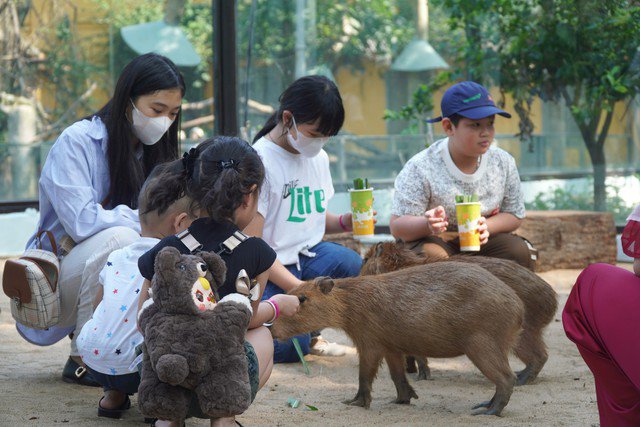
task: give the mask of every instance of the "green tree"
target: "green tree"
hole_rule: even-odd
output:
[[[315,12],[307,9],[308,17],[315,15],[315,23],[312,19],[306,29],[307,35],[316,37],[307,37],[307,58],[310,66],[325,65],[334,71],[341,66],[346,66],[356,70],[362,68],[364,60],[371,60],[381,63],[389,63],[394,53],[411,39],[416,30],[413,21],[414,10],[412,2],[392,0],[350,0],[339,2],[328,0],[315,0]],[[295,18],[296,4],[295,0],[257,0],[254,24],[253,62],[258,65],[267,66],[277,65],[282,73],[291,78],[293,77],[295,58]],[[238,0],[239,52],[241,56],[246,51],[249,41],[247,34],[253,0]]]
[[[487,64],[495,64],[496,74],[488,77],[504,91],[512,94],[516,102],[515,109],[521,119],[521,132],[525,139],[533,130],[530,118],[530,107],[532,99],[537,96],[544,100],[561,101],[568,107],[579,129],[592,162],[594,177],[594,209],[606,211],[606,162],[604,146],[612,122],[614,105],[621,101],[630,100],[640,92],[640,73],[631,65],[640,43],[640,5],[634,0],[502,0],[470,2],[462,0],[440,0],[440,4],[450,12],[452,27],[473,27],[474,23],[481,22],[484,30],[483,42],[478,44],[477,37],[468,37],[461,50],[470,61],[466,64],[471,76],[480,75]]]

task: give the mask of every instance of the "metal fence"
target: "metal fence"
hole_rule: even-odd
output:
[[[330,158],[333,179],[337,192],[346,189],[355,177],[367,178],[378,187],[391,186],[397,175],[407,160],[426,147],[427,137],[422,135],[361,136],[341,135],[333,138],[326,148]],[[592,171],[589,155],[579,134],[535,135],[530,144],[524,144],[511,135],[496,135],[497,144],[515,156],[522,179],[527,180],[550,178],[568,178],[591,175]],[[53,143],[49,141],[27,146],[0,142],[0,202],[32,200],[37,199],[37,183],[42,166]],[[637,173],[640,165],[639,146],[628,135],[610,135],[605,145],[608,172],[612,174],[629,175]],[[187,150],[196,143],[186,140],[182,145],[183,150]]]

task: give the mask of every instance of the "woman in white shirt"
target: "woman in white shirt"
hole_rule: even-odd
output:
[[[70,356],[63,371],[63,381],[97,386],[82,364],[76,344],[77,335],[92,313],[92,304],[98,288],[98,276],[110,252],[128,245],[139,238],[140,230],[137,208],[138,193],[145,179],[156,165],[177,158],[181,101],[185,91],[185,84],[182,76],[173,62],[164,56],[151,53],[136,57],[122,70],[112,98],[97,113],[73,124],[63,131],[49,153],[39,181],[39,196],[40,218],[37,230],[47,230],[54,234],[57,246],[74,246],[61,260],[59,283],[61,304],[59,324],[46,330],[36,330],[17,323],[17,329],[26,340],[37,345],[51,345],[68,335],[72,337]],[[37,245],[35,233],[26,246],[32,248]],[[46,239],[42,243],[44,249],[51,249]]]
[[[289,291],[302,281],[321,276],[329,276],[333,278],[358,276],[361,266],[361,257],[356,252],[335,243],[322,241],[324,234],[351,231],[352,223],[351,213],[337,215],[327,212],[328,202],[334,194],[328,156],[323,147],[342,127],[344,120],[344,110],[339,90],[333,82],[323,76],[306,76],[295,81],[281,94],[279,109],[268,121],[255,138],[253,146],[260,155],[265,166],[266,178],[260,193],[257,215],[245,231],[249,234],[262,237],[276,252],[278,261],[270,271],[270,276],[262,299],[267,299],[276,294]],[[337,356],[345,353],[344,348],[321,338],[317,332],[298,337],[304,354],[310,352],[317,355]],[[293,362],[299,358],[290,340],[286,342],[274,341],[274,362]]]

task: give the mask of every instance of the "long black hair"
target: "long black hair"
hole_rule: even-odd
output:
[[[219,136],[206,140],[192,149],[179,160],[158,166],[158,171],[154,170],[153,174],[161,185],[155,185],[153,193],[147,195],[149,201],[146,211],[161,211],[175,201],[186,195],[191,201],[189,212],[195,216],[196,209],[206,211],[208,216],[219,222],[232,220],[236,209],[242,205],[244,196],[253,192],[259,192],[265,178],[265,169],[258,154],[249,143],[237,137]]]
[[[109,194],[103,204],[113,206],[123,204],[135,209],[138,203],[138,194],[145,179],[156,165],[177,158],[179,141],[178,134],[181,115],[180,111],[169,129],[155,145],[142,145],[143,151],[142,162],[136,157],[132,142],[134,136],[132,126],[127,117],[127,110],[138,97],[166,89],[179,89],[184,97],[185,85],[183,77],[173,62],[164,56],[153,53],[148,53],[137,57],[125,66],[117,82],[113,96],[96,114],[105,124],[108,138],[107,156],[110,179]]]
[[[293,115],[297,124],[312,123],[319,119],[317,131],[324,136],[334,136],[339,132],[344,122],[344,109],[341,96],[336,85],[329,79],[323,76],[314,75],[300,78],[293,82],[280,96],[278,109],[267,121],[262,129],[258,132],[253,141],[255,142],[270,132],[283,119],[282,115],[285,110],[290,111]]]

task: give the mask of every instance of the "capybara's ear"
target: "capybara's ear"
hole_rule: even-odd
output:
[[[334,286],[334,284],[333,280],[329,277],[319,277],[315,279],[315,283],[323,294],[327,294],[331,291]]]
[[[217,284],[217,289],[224,283],[226,275],[226,265],[219,255],[214,252],[203,251],[197,254],[207,263],[208,268],[212,275],[214,280]]]
[[[375,247],[375,256],[377,257],[381,256],[384,249],[383,244],[382,242],[378,242]]]

